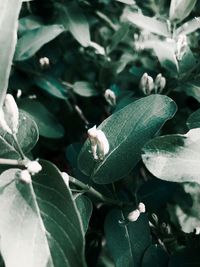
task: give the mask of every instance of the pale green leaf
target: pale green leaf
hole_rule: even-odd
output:
[[[127,17],[128,21],[132,23],[138,27],[145,30],[149,31],[149,32],[157,34],[165,37],[169,37],[169,33],[166,22],[161,21],[156,19],[156,18],[145,16],[141,14],[128,12]]]
[[[171,0],[171,3],[169,13],[170,20],[175,21],[181,21],[183,20],[190,14],[194,7],[197,1],[198,0]]]
[[[127,223],[123,222],[128,213],[122,213],[122,211],[116,209],[111,211],[108,215],[106,219],[104,229],[105,227],[105,233],[108,247],[116,267],[124,267],[141,266],[142,257],[147,247],[151,245],[151,241],[150,230],[148,222],[146,215],[141,214],[136,222],[131,222]]]
[[[0,60],[1,64],[0,77],[0,108],[2,107],[5,96],[7,90],[8,82],[9,77],[14,53],[17,40],[18,15],[19,15],[20,10],[22,2],[21,0],[2,0],[4,1],[0,1]]]
[[[73,84],[73,89],[76,94],[86,97],[89,97],[98,95],[99,93],[98,91],[92,83],[84,81],[78,81]]]
[[[41,161],[42,166],[42,170],[39,174],[32,176],[33,184],[26,184],[15,179],[17,169],[11,169],[6,171],[1,175],[0,184],[1,191],[4,192],[0,196],[0,216],[4,219],[0,221],[1,249],[2,254],[6,267],[20,267],[24,266],[51,267],[85,267],[84,254],[84,246],[83,231],[77,209],[70,191],[65,184],[59,171],[54,165],[46,161]]]
[[[41,27],[43,24],[41,18],[37,16],[31,15],[24,17],[19,20],[19,22],[18,31],[19,35],[24,35],[22,34],[26,33],[26,31],[35,29]]]
[[[15,57],[14,58],[16,61],[20,61],[25,60],[31,57],[45,44],[49,42],[55,38],[61,33],[64,31],[64,27],[61,25],[50,25],[46,26],[42,26],[38,28],[29,31],[21,37],[18,41],[15,53]]]
[[[110,145],[110,149],[109,152],[102,161],[94,161],[92,154],[88,151],[91,149],[89,140],[86,141],[79,155],[78,162],[80,170],[87,175],[92,175],[92,179],[97,183],[104,184],[113,182],[122,178],[132,170],[141,158],[141,150],[145,143],[151,139],[154,134],[159,130],[166,120],[171,119],[176,111],[176,104],[171,99],[166,96],[156,95],[152,95],[133,102],[109,117],[97,128],[100,129],[104,132]]]
[[[190,130],[186,135],[168,135],[156,138],[152,140],[145,145],[143,149],[144,154],[142,156],[143,161],[148,170],[156,177],[165,180],[175,182],[184,182],[188,181],[200,183],[200,128]]]
[[[200,28],[200,17],[195,17],[195,18],[187,22],[186,22],[177,29],[176,32],[177,35],[182,34],[187,35],[195,31]]]

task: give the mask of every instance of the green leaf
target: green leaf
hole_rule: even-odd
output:
[[[54,165],[46,161],[41,161],[42,167],[42,171],[32,177],[34,183],[30,184],[26,184],[16,180],[15,176],[18,169],[11,169],[4,172],[0,178],[0,187],[3,193],[0,196],[0,216],[4,219],[0,222],[1,250],[3,258],[7,267],[37,266],[38,267],[81,267],[86,266],[84,259],[84,244],[83,233],[77,209],[70,191],[65,184],[59,171]]]
[[[33,120],[26,113],[21,111],[20,113],[19,120],[19,127],[18,131],[17,136],[18,141],[24,153],[29,153],[36,144],[38,140],[39,135],[37,126]],[[15,146],[14,143],[13,137],[9,134],[5,133],[4,131],[0,130],[0,146],[1,148],[0,153],[0,157],[3,158],[8,158],[19,159],[19,155]]]
[[[166,267],[168,266],[168,262],[169,258],[167,254],[160,245],[152,245],[148,247],[145,252],[142,260],[142,264],[141,267]]]
[[[130,267],[134,266],[137,267],[141,266],[141,263],[144,252],[151,243],[150,229],[148,223],[148,219],[146,215],[141,214],[136,222],[130,222],[126,224],[122,222],[127,214],[123,215],[122,211],[114,209],[108,215],[105,221],[105,233],[108,247],[115,263],[115,267]]]
[[[51,95],[57,98],[66,100],[67,96],[67,92],[65,87],[63,86],[61,82],[60,82],[55,78],[49,75],[41,75],[43,76],[35,77],[33,81],[38,87],[39,87]]]
[[[6,93],[8,85],[8,81],[9,77],[14,53],[16,44],[16,38],[18,23],[18,17],[21,7],[22,1],[20,0],[3,0],[5,1],[0,1],[0,16],[1,20],[0,27],[0,60],[1,64],[0,77],[0,108],[2,107],[3,103]]]
[[[198,109],[198,110],[192,113],[189,117],[187,121],[187,124],[190,129],[196,128],[200,128],[200,109]]]
[[[176,30],[176,35],[182,34],[187,35],[195,31],[200,28],[200,17],[195,17],[195,18],[187,22],[186,22],[182,25]]]
[[[125,38],[129,31],[129,25],[126,23],[122,24],[121,26],[114,34],[111,38],[111,42],[107,48],[107,53],[109,53],[113,51],[124,38]]]
[[[183,91],[184,92],[189,96],[193,97],[194,98],[199,102],[200,102],[200,79],[196,79],[196,80],[185,82],[181,84],[178,88],[179,91]]]
[[[156,18],[145,16],[141,14],[137,13],[134,13],[129,11],[127,15],[127,17],[128,21],[132,23],[138,27],[148,31],[165,37],[169,37],[169,33],[166,22],[161,21],[156,19]]]
[[[77,195],[79,196],[75,197],[75,202],[79,212],[81,219],[83,227],[84,233],[86,233],[89,225],[90,218],[92,214],[92,201],[91,203],[90,199],[83,195]]]
[[[171,256],[168,267],[196,267],[200,265],[200,256],[199,249],[195,248],[187,247],[185,248],[180,250],[176,252]]]
[[[31,15],[24,17],[19,20],[19,24],[18,31],[19,35],[23,35],[24,34],[28,31],[41,27],[43,24],[41,18],[37,16]]]
[[[146,41],[141,44],[147,49],[152,49],[157,57],[161,65],[162,66],[168,70],[171,74],[171,75],[176,76],[176,75],[179,70],[179,68],[177,60],[175,54],[175,44],[173,41],[169,43],[168,43],[165,41],[160,41],[158,40],[154,41],[149,40],[151,41]]]
[[[135,101],[107,118],[98,128],[104,132],[110,145],[110,150],[109,152],[102,161],[94,161],[92,154],[89,152],[90,148],[90,143],[88,139],[82,149],[79,156],[78,162],[80,170],[87,175],[92,175],[92,179],[97,183],[104,184],[113,182],[122,178],[132,170],[141,158],[141,150],[145,143],[150,140],[168,119],[172,118],[176,110],[176,105],[169,97],[158,95],[152,95]]]
[[[169,181],[176,182],[181,182],[192,181],[200,183],[200,166],[199,162],[200,158],[200,128],[190,130],[186,135],[168,135],[156,138],[152,140],[145,145],[143,149],[144,153],[142,156],[143,161],[147,168],[152,174],[158,178]]]
[[[64,27],[61,25],[49,25],[47,26],[41,26],[38,28],[31,30],[30,30],[19,39],[17,45],[14,58],[16,61],[20,61],[25,60],[31,57],[45,44],[49,42],[55,38],[61,33],[64,31]]]
[[[95,88],[93,84],[88,82],[82,81],[78,81],[74,83],[73,88],[74,92],[78,94],[79,95],[86,97],[88,97],[95,96],[99,94],[98,90]]]
[[[84,14],[77,4],[74,1],[68,4],[67,3],[67,7],[63,7],[65,11],[67,21],[67,25],[69,30],[74,37],[82,46],[87,47],[90,43],[91,39],[90,36],[89,25],[87,20]]]
[[[171,0],[171,3],[169,13],[170,20],[175,21],[179,21],[179,22],[183,20],[190,14],[194,7],[197,1],[198,0]]]
[[[135,1],[133,0],[117,0],[115,1],[120,2],[126,4],[131,5],[135,4]]]
[[[39,102],[34,100],[28,99],[22,99],[19,104],[19,107],[28,113],[31,118],[35,121],[37,125],[39,130],[39,134],[44,137],[51,138],[62,138],[64,135],[64,129],[62,125],[56,119],[46,108],[46,107]]]

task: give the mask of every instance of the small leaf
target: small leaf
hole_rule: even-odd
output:
[[[158,58],[159,61],[161,65],[162,66],[168,70],[174,76],[176,75],[179,70],[179,68],[177,60],[175,54],[175,44],[173,41],[169,43],[162,41],[157,41],[159,40],[153,41],[149,40],[151,41],[146,41],[141,44],[147,49],[152,49]]]
[[[165,37],[169,37],[169,34],[166,22],[163,22],[154,18],[142,15],[142,14],[137,13],[133,13],[129,11],[127,15],[127,17],[128,21],[132,23],[138,27],[148,31]]]
[[[83,227],[84,233],[86,233],[88,228],[90,218],[92,214],[92,201],[91,203],[90,199],[83,195],[77,195],[79,196],[75,197],[75,202],[79,212],[81,219]]]
[[[148,247],[145,252],[142,260],[142,264],[141,267],[166,267],[168,266],[168,262],[169,258],[167,254],[160,245],[152,245]]]
[[[152,140],[145,145],[143,149],[144,153],[142,156],[143,161],[148,170],[155,176],[161,179],[173,182],[185,182],[187,181],[200,183],[200,163],[199,165],[200,157],[200,128],[190,130],[187,134],[183,135],[168,135],[156,138]]]
[[[0,194],[0,216],[4,219],[0,221],[1,249],[3,258],[7,267],[37,266],[38,267],[56,267],[60,266],[65,267],[85,267],[84,254],[84,246],[83,233],[77,209],[72,197],[71,193],[66,186],[58,169],[52,164],[46,161],[41,161],[42,167],[42,171],[36,175],[32,176],[33,184],[24,184],[16,180],[15,176],[18,169],[11,169],[6,171],[1,175],[0,186],[3,194]]]
[[[16,61],[20,61],[25,60],[31,57],[45,44],[49,42],[55,38],[61,33],[64,31],[64,27],[61,25],[50,25],[46,26],[42,26],[38,28],[29,31],[21,37],[18,41],[15,53],[15,57],[14,58]]]
[[[33,81],[38,87],[39,87],[51,95],[57,98],[66,100],[67,96],[66,88],[62,85],[62,83],[55,78],[49,75],[41,75],[43,76],[35,77]]]
[[[28,113],[31,118],[35,121],[38,127],[40,135],[49,138],[62,138],[64,135],[64,129],[63,127],[56,119],[40,102],[33,100],[28,99],[24,99],[19,103],[19,107]]]
[[[194,7],[197,1],[198,0],[171,0],[171,2],[169,14],[170,20],[175,21],[179,21],[179,22],[183,20],[190,14]]]
[[[5,1],[0,1],[0,16],[1,20],[0,27],[0,60],[1,64],[0,73],[0,108],[2,108],[8,85],[8,81],[10,73],[12,62],[13,57],[17,40],[16,39],[18,23],[18,17],[21,7],[22,1],[20,0],[3,0]]]
[[[192,113],[189,117],[187,121],[187,124],[190,129],[196,128],[200,128],[200,109],[198,109],[198,110]]]
[[[124,219],[127,214],[123,215],[122,211],[115,209],[108,214],[104,225],[106,238],[108,247],[115,263],[115,267],[124,267],[141,266],[142,257],[147,247],[151,245],[151,241],[150,230],[148,223],[148,219],[147,219],[146,215],[141,214],[136,222],[123,223]]]
[[[176,111],[176,105],[171,99],[165,96],[157,95],[151,95],[153,96],[146,97],[139,100],[135,101],[112,115],[103,122],[98,128],[104,132],[110,145],[110,151],[102,161],[95,161],[89,151],[90,149],[90,143],[88,139],[80,152],[78,161],[79,167],[82,172],[87,175],[92,175],[92,179],[96,182],[101,184],[108,183],[121,179],[131,171],[140,159],[141,154],[141,150],[144,145],[160,128],[164,123],[164,122],[172,117]]]
[[[200,17],[197,17],[193,19],[187,22],[186,22],[177,29],[176,32],[177,35],[182,34],[187,35],[195,31],[200,28]]]
[[[74,92],[78,94],[79,95],[86,97],[97,96],[99,94],[98,90],[94,87],[92,83],[87,82],[83,81],[78,81],[74,83],[73,88]]]
[[[41,18],[37,16],[31,15],[24,17],[19,20],[19,22],[18,31],[19,35],[23,35],[24,34],[28,31],[41,27],[43,24]]]
[[[182,83],[178,88],[179,91],[183,91],[184,92],[189,96],[193,97],[194,98],[199,102],[200,102],[200,79],[195,79],[197,80],[194,80]]]

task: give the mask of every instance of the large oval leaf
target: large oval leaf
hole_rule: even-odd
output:
[[[147,247],[151,245],[151,241],[150,230],[148,222],[146,215],[141,214],[136,222],[131,222],[127,224],[123,224],[124,216],[122,211],[115,209],[110,212],[107,217],[105,223],[105,231],[107,243],[109,249],[113,258],[116,267],[124,267],[141,266],[141,262],[143,254]]]
[[[194,181],[195,182],[200,183],[200,128],[190,130],[186,135],[169,135],[156,138],[145,145],[143,149],[144,153],[142,156],[143,161],[150,172],[157,177],[164,180],[176,182]]]
[[[103,184],[104,183],[110,183],[120,179],[129,173],[134,167],[140,159],[141,155],[141,150],[145,143],[151,139],[153,135],[157,132],[164,123],[164,122],[172,117],[176,111],[176,105],[168,96],[152,95],[141,99],[130,104],[105,120],[98,128],[104,131],[109,142],[110,146],[110,151],[102,161],[94,161],[91,153],[89,153],[90,147],[90,142],[87,140],[80,153],[78,161],[79,167],[84,174],[91,175],[95,182]]]
[[[17,169],[12,169],[8,170],[1,175],[0,184],[1,191],[3,192],[0,196],[0,216],[4,219],[0,221],[1,251],[6,267],[38,266],[36,267],[82,267],[86,266],[84,260],[84,248],[83,231],[77,209],[70,191],[65,184],[59,171],[55,166],[48,162],[42,160],[42,172],[34,176],[32,184],[25,184],[14,180]]]

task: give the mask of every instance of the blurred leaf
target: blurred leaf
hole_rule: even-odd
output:
[[[194,7],[197,1],[198,0],[171,0],[171,3],[169,13],[170,20],[175,21],[179,21],[179,22],[183,20],[190,14]]]
[[[1,64],[0,77],[0,108],[2,108],[3,103],[6,93],[8,85],[8,81],[10,73],[12,62],[13,57],[17,40],[16,39],[18,23],[18,17],[21,7],[22,1],[20,0],[3,0],[5,1],[0,1],[0,16],[1,20],[0,27],[0,60]]]
[[[52,164],[46,161],[41,161],[42,167],[42,171],[32,177],[34,183],[30,184],[26,184],[16,180],[15,176],[18,169],[11,169],[4,172],[1,176],[0,183],[0,187],[3,192],[0,196],[0,212],[2,220],[0,222],[1,250],[3,258],[7,267],[37,266],[38,267],[54,267],[58,266],[67,267],[79,267],[86,266],[83,253],[84,249],[83,233],[77,209],[70,191],[66,186],[58,169]]]
[[[127,224],[123,223],[124,219],[126,215],[123,215],[122,211],[114,209],[107,215],[105,222],[105,233],[108,247],[115,263],[115,267],[140,267],[141,265],[142,257],[147,247],[151,245],[151,239],[150,230],[148,222],[146,215],[141,214],[136,222],[130,222]]]
[[[98,90],[95,88],[93,84],[88,82],[82,81],[78,81],[74,83],[73,88],[74,92],[78,94],[79,95],[86,97],[88,97],[95,96],[99,94]]]
[[[161,41],[157,40],[153,41],[149,40],[151,41],[145,41],[141,44],[147,49],[152,49],[158,58],[160,64],[170,72],[172,76],[176,76],[176,75],[179,70],[179,68],[177,60],[175,56],[175,43],[172,42],[168,43],[165,41]]]
[[[192,113],[189,117],[187,121],[187,124],[190,129],[196,128],[200,128],[200,109],[198,109],[198,110]]]
[[[48,75],[41,75],[43,76],[38,76],[33,79],[35,80],[33,80],[36,85],[51,95],[57,98],[61,99],[66,100],[67,96],[67,91],[66,87],[63,86],[62,83],[52,76]]]
[[[108,46],[106,50],[107,50],[107,53],[109,53],[113,51],[123,39],[128,34],[129,30],[129,25],[126,23],[122,24],[121,26],[114,34],[111,38],[111,42]]]
[[[199,249],[189,248],[191,247],[187,247],[185,248],[180,250],[176,252],[171,256],[168,267],[195,267],[200,266],[200,256]]]
[[[194,98],[199,102],[200,102],[200,79],[196,79],[194,80],[182,83],[180,85],[178,88],[179,91],[183,91],[184,92],[189,96],[193,97]]]
[[[166,251],[164,251],[162,247],[159,245],[152,245],[148,247],[144,253],[143,260],[142,258],[142,263],[141,267],[166,267],[168,266],[168,262],[169,258]]]
[[[110,145],[110,150],[109,152],[102,161],[95,161],[91,153],[89,152],[90,148],[90,143],[88,139],[80,152],[78,162],[80,170],[85,174],[92,175],[92,179],[96,182],[101,184],[108,183],[121,179],[131,171],[141,158],[141,150],[145,143],[159,130],[166,120],[171,119],[176,111],[176,105],[171,99],[165,96],[157,95],[152,95],[138,100],[115,113],[106,119],[98,128],[104,132]]]
[[[179,65],[180,73],[185,73],[191,70],[195,65],[197,61],[197,60],[194,56],[190,48],[189,47],[188,45],[186,49],[186,50],[181,60],[180,62],[179,60]]]
[[[176,31],[176,33],[177,35],[182,34],[186,35],[191,33],[195,31],[200,28],[200,17],[195,17],[195,18],[187,22],[186,22],[179,27]]]
[[[91,203],[90,199],[83,195],[79,195],[74,199],[79,213],[81,218],[84,233],[86,233],[89,225],[90,218],[92,214],[92,201]]]
[[[130,5],[136,4],[135,3],[135,1],[133,0],[116,0],[116,1]]]
[[[61,33],[64,31],[64,27],[60,25],[50,25],[46,26],[41,26],[38,28],[31,30],[30,30],[19,39],[16,48],[14,60],[19,61],[25,60],[31,57],[45,44],[49,42],[55,38]]]
[[[24,17],[19,20],[18,33],[20,36],[24,34],[28,31],[41,27],[43,24],[41,18],[37,16],[31,15]]]
[[[190,130],[187,134],[183,135],[168,135],[156,138],[152,140],[145,145],[143,149],[144,153],[142,156],[143,161],[148,170],[155,176],[158,178],[169,181],[176,182],[194,181],[195,182],[200,183],[200,166],[199,162],[200,158],[200,128]]]
[[[19,122],[19,127],[18,131],[17,136],[18,141],[22,149],[25,154],[31,151],[32,149],[36,144],[38,140],[39,135],[38,131],[37,126],[33,120],[24,112],[20,111]],[[20,157],[15,147],[14,141],[12,136],[10,134],[3,132],[5,131],[0,130],[0,146],[1,148],[0,153],[0,157],[2,158],[6,158],[19,159]]]
[[[145,16],[143,15],[138,13],[134,13],[129,11],[127,15],[127,17],[128,21],[132,23],[138,27],[148,31],[165,37],[169,37],[169,33],[166,22],[163,22],[152,17]]]
[[[62,138],[64,135],[64,129],[62,125],[56,119],[46,108],[47,107],[43,106],[40,102],[34,100],[28,99],[24,99],[19,103],[19,107],[28,113],[33,119],[36,123],[38,127],[39,130],[39,134],[44,137],[51,138]]]

